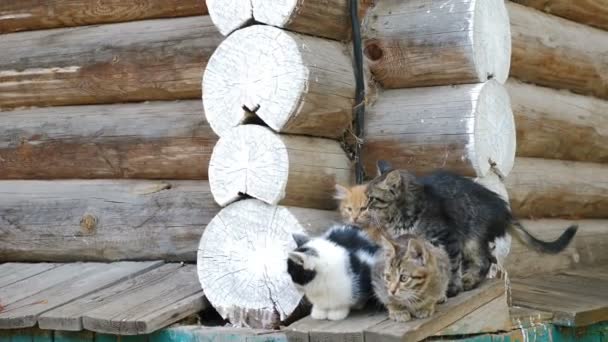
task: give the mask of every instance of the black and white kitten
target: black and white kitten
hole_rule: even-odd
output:
[[[313,305],[311,315],[313,319],[341,320],[347,317],[351,309],[361,309],[373,295],[371,283],[371,268],[375,262],[379,247],[361,230],[357,226],[344,225],[333,227],[322,236],[313,238],[297,234],[292,235],[298,247],[288,254],[287,267],[288,272],[297,288],[302,292]]]

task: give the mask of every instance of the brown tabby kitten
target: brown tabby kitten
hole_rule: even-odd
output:
[[[366,194],[367,184],[363,184],[346,187],[339,184],[335,184],[336,193],[334,198],[339,200],[339,210],[344,223],[357,226],[364,230],[375,242],[380,243],[381,241],[381,231],[375,226],[370,224],[370,219],[369,212],[367,207],[368,203],[368,198]]]
[[[411,234],[405,234],[393,239],[383,238],[384,258],[379,257],[372,269],[372,284],[376,298],[387,307],[390,319],[403,322],[416,318],[424,318],[429,317],[434,313],[436,304],[445,302],[450,275],[449,257],[443,249],[435,246],[426,240]]]

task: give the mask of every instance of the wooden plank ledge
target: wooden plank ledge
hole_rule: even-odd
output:
[[[553,313],[552,323],[559,325],[575,327],[585,326],[604,321],[608,321],[608,273],[608,267],[604,266],[600,268],[594,268],[588,271],[581,270],[567,271],[552,275],[539,275],[523,278],[512,279],[512,293],[514,305],[541,310]]]
[[[327,341],[418,341],[435,334],[473,312],[486,305],[491,305],[498,297],[505,301],[505,286],[502,280],[494,279],[487,282],[478,289],[464,293],[454,298],[449,299],[447,303],[438,306],[437,311],[433,316],[427,319],[419,319],[404,323],[396,322],[388,319],[386,312],[355,312],[348,319],[341,321],[318,321],[307,317],[287,327],[286,333],[290,341],[306,342]],[[508,310],[505,304],[505,315],[500,315],[507,320]],[[501,326],[506,326],[506,322],[502,322]]]
[[[119,262],[114,264],[92,263],[79,263],[67,264],[52,268],[35,276],[26,278],[7,286],[0,288],[0,297],[3,301],[3,309],[0,313],[0,328],[7,329],[22,328],[35,326],[39,315],[95,291],[114,284],[126,278],[159,266],[162,262]]]

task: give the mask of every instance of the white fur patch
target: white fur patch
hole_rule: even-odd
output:
[[[312,281],[304,286],[306,296],[317,310],[326,310],[345,309],[350,308],[353,304],[353,282],[348,270],[349,260],[348,252],[343,248],[333,243],[322,238],[315,238],[305,245],[318,253],[318,257],[308,256],[315,259],[315,266],[316,276]]]

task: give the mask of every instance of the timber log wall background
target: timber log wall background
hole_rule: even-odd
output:
[[[276,319],[268,308],[282,304],[281,319],[291,312],[300,296],[286,290],[270,304],[266,293],[288,287],[278,267],[263,258],[280,256],[291,245],[290,230],[317,232],[336,220],[333,185],[352,183],[352,164],[339,142],[351,124],[355,84],[352,65],[348,0],[304,1],[297,11],[261,0],[240,3],[234,0],[134,1],[87,1],[51,0],[42,5],[32,0],[0,3],[0,258],[4,261],[60,261],[157,259],[195,261],[200,238],[199,271],[206,293],[218,311],[234,320],[247,319],[262,326]],[[442,166],[472,177],[508,198],[514,211],[539,237],[552,238],[575,219],[581,227],[574,244],[560,256],[540,256],[513,242],[506,268],[516,275],[605,261],[608,217],[608,37],[607,26],[608,6],[584,1],[552,0],[484,1],[382,1],[375,5],[368,0],[360,2],[368,93],[363,157],[370,175],[376,159],[385,158],[419,173]],[[229,297],[220,289],[248,283],[241,297]],[[506,178],[504,185],[490,170],[490,159]],[[254,272],[236,272],[244,267]]]

